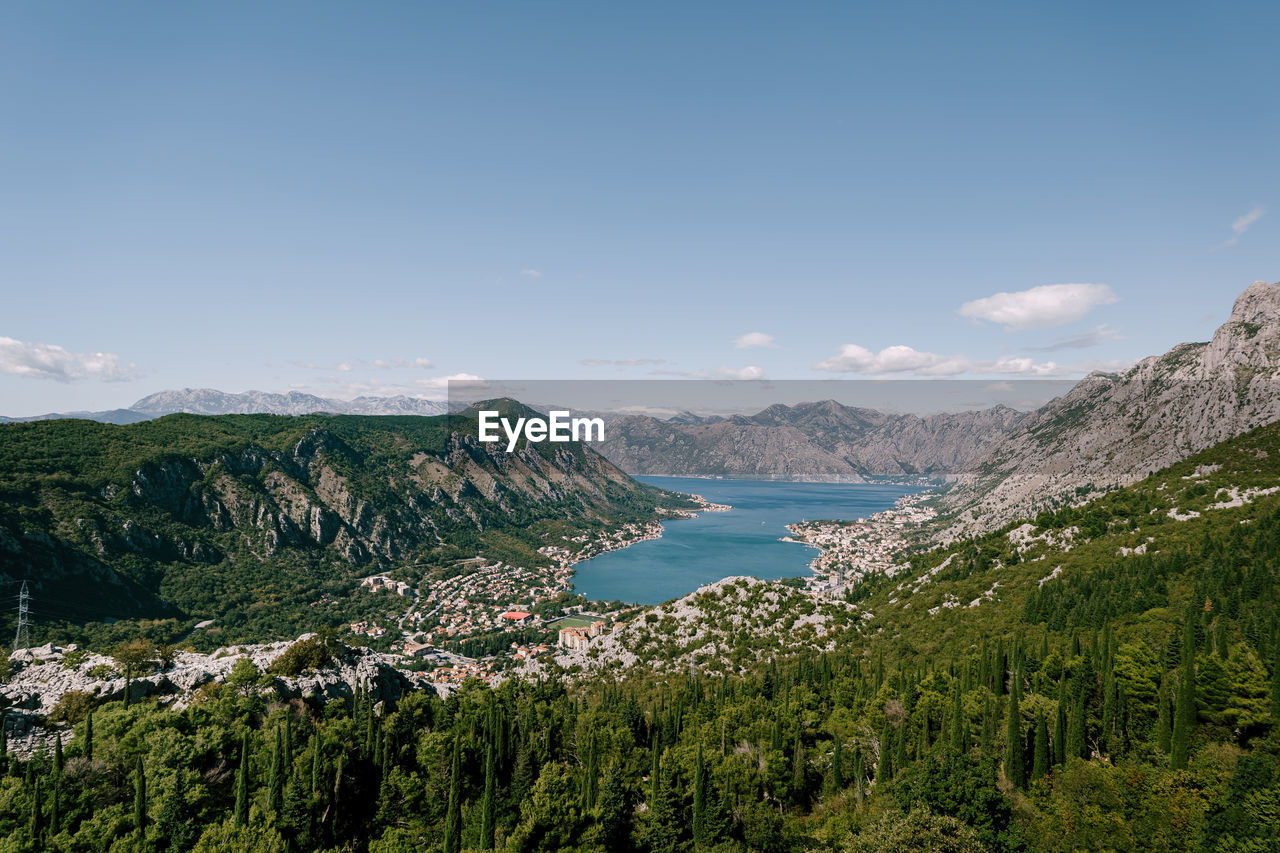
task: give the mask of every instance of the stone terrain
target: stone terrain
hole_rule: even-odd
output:
[[[941,502],[950,537],[986,531],[1043,509],[1084,501],[1103,492],[1133,482],[1208,447],[1280,418],[1280,285],[1258,281],[1237,297],[1229,320],[1218,328],[1210,342],[1181,344],[1162,355],[1150,357],[1121,373],[1095,373],[1085,378],[1068,393],[1028,415],[964,472]]]
[[[208,655],[179,650],[169,665],[127,680],[121,666],[109,656],[51,644],[15,652],[10,657],[11,677],[0,685],[0,707],[11,730],[21,733],[36,731],[66,693],[76,691],[88,694],[95,703],[124,699],[126,688],[132,701],[156,696],[163,703],[180,707],[191,700],[193,692],[208,684],[225,684],[238,660],[246,657],[263,674],[294,642],[288,641],[223,648]],[[352,697],[357,691],[370,696],[376,702],[392,702],[410,690],[433,690],[443,697],[454,688],[433,682],[429,675],[396,668],[404,658],[342,645],[335,661],[328,666],[289,676],[267,674],[242,689],[270,690],[280,699],[300,698],[327,701]]]

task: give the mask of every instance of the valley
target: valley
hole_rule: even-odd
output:
[[[1280,799],[1280,435],[1271,388],[1280,285],[1251,286],[1209,344],[1185,345],[1122,374],[1094,375],[1034,412],[989,410],[931,422],[827,404],[776,408],[723,426],[633,422],[624,457],[653,461],[664,443],[671,471],[697,460],[723,472],[754,458],[753,480],[633,478],[588,444],[494,446],[478,441],[473,410],[435,416],[173,414],[125,426],[63,419],[0,425],[0,573],[30,589],[31,641],[7,656],[0,686],[0,833],[72,849],[101,849],[116,830],[158,849],[179,849],[188,828],[206,826],[238,838],[251,826],[276,849],[419,850],[445,831],[453,849],[561,850],[583,841],[590,850],[859,850],[860,840],[929,837],[961,850],[1263,850],[1280,832],[1270,805]],[[850,480],[892,476],[913,484],[785,482],[782,472]],[[799,468],[777,469],[767,448],[801,446]],[[721,563],[671,549],[699,543]],[[635,430],[666,435],[641,453]],[[492,404],[515,416],[531,410],[507,398]]]

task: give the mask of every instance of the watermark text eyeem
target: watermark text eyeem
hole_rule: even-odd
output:
[[[479,438],[480,442],[500,442],[504,433],[507,441],[506,452],[513,452],[521,435],[531,444],[546,441],[561,443],[573,441],[604,441],[604,422],[603,418],[572,417],[568,410],[554,410],[549,412],[549,418],[531,417],[519,417],[513,422],[495,410],[480,410],[478,414]]]

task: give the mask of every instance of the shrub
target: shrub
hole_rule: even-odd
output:
[[[323,668],[333,660],[333,654],[326,644],[318,637],[312,637],[293,644],[268,667],[267,672],[275,675],[290,676],[297,675],[307,670]]]
[[[96,703],[93,695],[85,691],[69,690],[62,695],[50,711],[49,719],[56,721],[62,721],[74,725],[83,721],[90,711],[94,708]]]

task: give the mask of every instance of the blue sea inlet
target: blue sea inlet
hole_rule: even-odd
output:
[[[654,604],[685,595],[705,584],[730,576],[745,575],[768,579],[810,575],[809,564],[817,552],[809,546],[778,541],[788,534],[785,525],[804,520],[833,519],[852,520],[891,508],[899,497],[922,489],[896,485],[834,484],[662,477],[640,477],[643,482],[674,491],[699,494],[711,502],[732,505],[730,512],[702,512],[697,519],[678,519],[664,522],[663,537],[606,553],[576,565],[573,590],[591,600]]]

